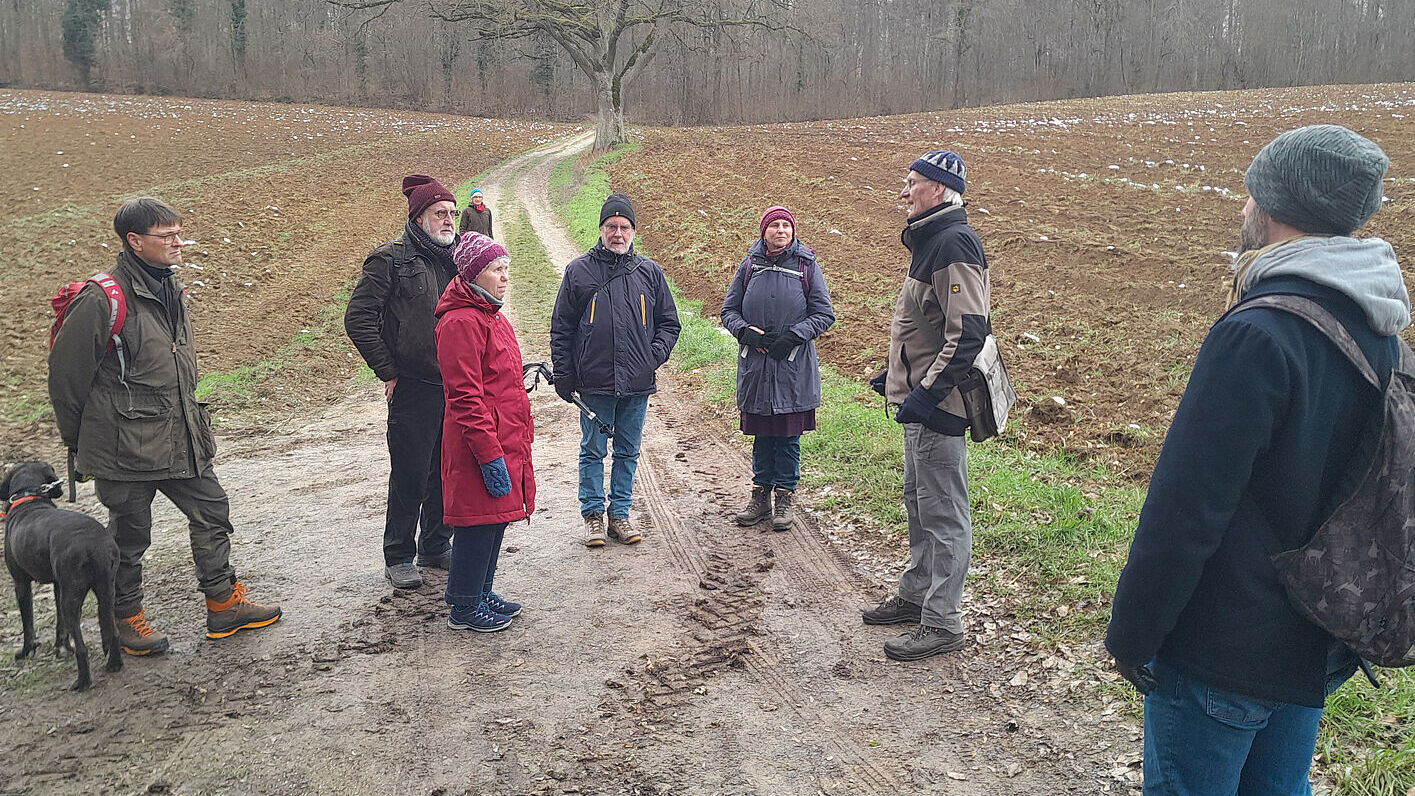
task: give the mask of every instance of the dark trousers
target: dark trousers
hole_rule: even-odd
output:
[[[452,564],[448,577],[445,598],[450,605],[466,607],[476,605],[487,593],[491,592],[500,549],[508,522],[488,525],[453,527],[454,536]]]
[[[395,385],[388,409],[387,438],[390,460],[390,471],[385,530],[383,543],[385,564],[390,566],[414,561],[415,555],[436,556],[445,553],[449,546],[452,531],[443,524],[443,502],[440,464],[440,448],[444,403],[443,386],[400,377]],[[422,533],[415,538],[420,524]]]
[[[792,491],[796,489],[800,474],[800,437],[772,436],[758,436],[753,437],[753,484],[765,487],[778,487]]]
[[[191,546],[199,588],[208,597],[219,599],[228,595],[235,581],[235,572],[229,561],[231,527],[228,498],[209,464],[196,478],[149,481],[115,481],[95,478],[95,489],[98,499],[109,511],[109,529],[118,544],[120,557],[115,586],[114,612],[120,618],[132,616],[141,610],[143,600],[142,577],[142,559],[151,542],[152,516],[151,506],[157,492],[164,494],[188,519]]]

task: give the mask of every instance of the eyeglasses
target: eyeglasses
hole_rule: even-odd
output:
[[[182,229],[175,232],[165,234],[141,233],[134,233],[141,236],[152,237],[159,239],[166,245],[172,245],[182,242]]]
[[[907,177],[902,180],[904,187],[911,189],[916,186],[924,183],[933,182],[933,181],[926,178],[907,178]]]
[[[612,233],[617,232],[623,234],[633,230],[633,226],[629,224],[614,224],[606,223],[600,228],[607,233]]]
[[[452,210],[437,210],[432,212],[433,218],[440,220],[455,219],[460,216],[460,211],[454,209]]]

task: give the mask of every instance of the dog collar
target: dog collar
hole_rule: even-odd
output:
[[[0,519],[2,519],[15,509],[15,507],[28,501],[39,499],[43,495],[29,495],[12,500],[9,504],[8,510],[0,513]]]

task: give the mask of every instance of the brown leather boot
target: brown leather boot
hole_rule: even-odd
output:
[[[281,607],[277,604],[257,604],[246,599],[246,587],[237,580],[232,590],[224,599],[214,600],[210,597],[206,598],[207,614],[207,638],[218,639],[230,636],[241,630],[264,627],[277,621],[281,616]]]
[[[169,648],[169,637],[154,628],[146,621],[143,611],[139,612],[129,617],[115,617],[116,633],[118,643],[125,653],[135,656],[142,656],[162,653]]]
[[[753,526],[770,516],[772,512],[771,499],[771,488],[767,486],[754,485],[749,502],[744,510],[735,515],[734,520],[739,526]]]
[[[774,491],[775,504],[771,516],[771,530],[779,532],[790,530],[792,523],[792,504],[794,497],[794,491],[778,487]]]

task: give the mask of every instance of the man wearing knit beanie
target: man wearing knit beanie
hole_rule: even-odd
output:
[[[900,195],[908,214],[901,237],[910,259],[892,318],[887,369],[873,379],[870,385],[898,410],[893,414],[902,427],[905,460],[904,497],[908,518],[910,564],[900,577],[895,595],[861,613],[864,623],[874,625],[912,624],[913,630],[883,643],[885,655],[893,660],[912,661],[960,649],[967,643],[961,604],[971,551],[971,520],[969,505],[965,433],[970,425],[958,385],[968,374],[990,331],[990,276],[981,241],[968,222],[962,196],[967,172],[961,157],[949,150],[928,151],[910,164]]]
[[[1157,463],[1126,564],[1118,581],[1105,643],[1120,673],[1144,695],[1144,793],[1309,793],[1308,774],[1325,699],[1359,667],[1355,654],[1294,608],[1270,557],[1305,546],[1330,515],[1349,472],[1364,472],[1370,461],[1358,443],[1381,396],[1323,331],[1281,307],[1300,302],[1345,330],[1375,374],[1388,375],[1402,354],[1398,332],[1410,324],[1410,300],[1392,247],[1381,239],[1349,237],[1380,208],[1387,158],[1375,143],[1342,126],[1317,125],[1284,132],[1259,152],[1244,177],[1251,196],[1242,211],[1242,249],[1230,293],[1235,306],[1214,324],[1201,347]]]
[[[444,401],[434,339],[436,302],[458,270],[452,256],[457,241],[455,196],[437,180],[427,175],[413,174],[403,178],[401,190],[407,201],[407,217],[400,235],[375,250],[365,259],[361,277],[353,291],[345,315],[345,329],[372,371],[383,383],[388,409],[387,441],[390,455],[390,474],[383,546],[386,577],[396,589],[418,588],[422,581],[416,565],[446,569],[450,560],[450,531],[442,521],[442,487],[438,458]]]
[[[551,318],[550,345],[556,392],[566,401],[573,401],[575,393],[605,423],[613,428],[613,457],[607,497],[603,464],[610,438],[582,414],[578,491],[586,547],[605,547],[606,536],[623,544],[636,544],[642,537],[632,524],[629,514],[640,443],[650,395],[656,391],[656,369],[666,362],[682,328],[663,270],[656,262],[633,251],[636,224],[634,206],[627,196],[618,193],[609,195],[601,208],[600,240],[587,253],[567,264]]]

